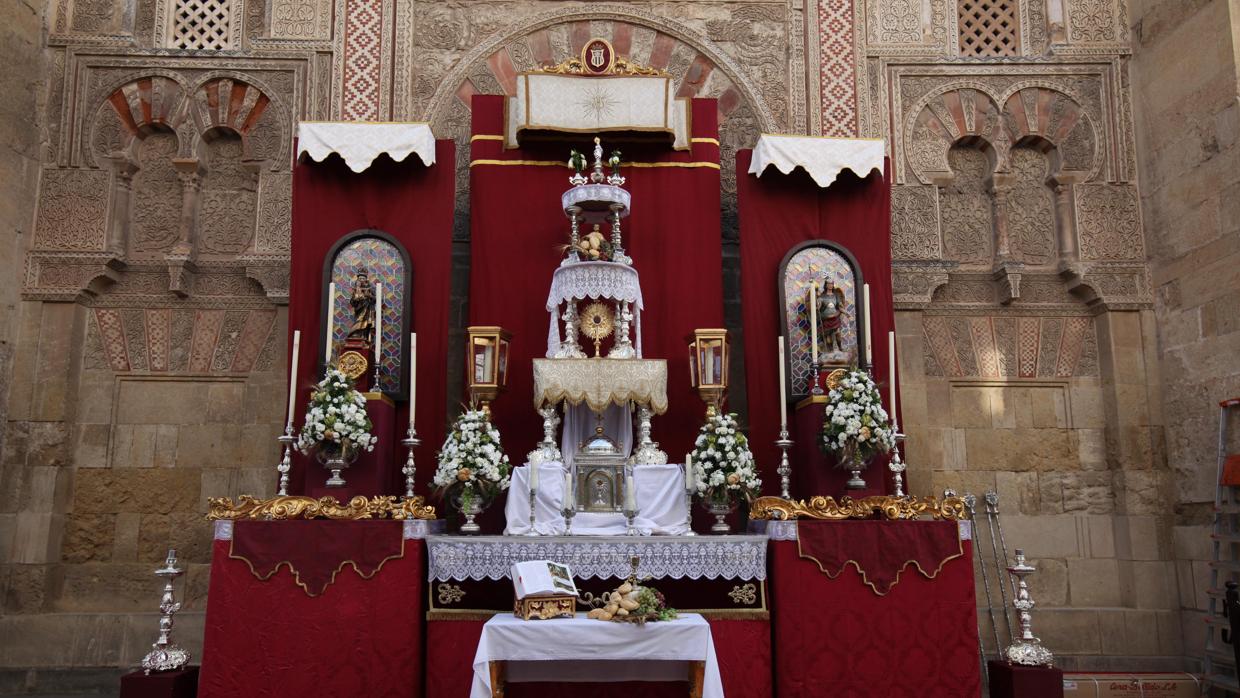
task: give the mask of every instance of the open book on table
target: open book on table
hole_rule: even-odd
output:
[[[579,595],[569,566],[547,560],[515,562],[511,570],[511,575],[517,600],[532,597],[562,595]]]

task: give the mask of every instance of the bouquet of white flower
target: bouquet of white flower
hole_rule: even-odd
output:
[[[738,497],[748,500],[757,495],[761,487],[761,480],[757,477],[755,460],[748,444],[747,437],[739,431],[735,414],[718,414],[709,417],[699,432],[692,455],[697,492],[712,501],[729,500]]]
[[[825,451],[841,456],[839,466],[852,469],[880,454],[888,453],[895,445],[894,435],[890,426],[888,414],[882,406],[880,393],[869,374],[863,370],[852,369],[828,392],[822,434],[822,445]]]
[[[434,485],[444,491],[467,484],[469,490],[475,490],[488,499],[509,487],[510,481],[511,465],[507,456],[502,449],[499,430],[487,419],[484,410],[468,410],[457,418],[437,455],[438,465],[433,481]]]
[[[373,451],[378,438],[371,434],[372,424],[366,411],[366,398],[359,392],[353,389],[353,384],[346,374],[333,366],[328,369],[324,378],[317,384],[308,407],[305,423],[299,435],[297,446],[301,452],[308,455],[315,449],[337,451],[346,458],[356,455],[360,450]]]

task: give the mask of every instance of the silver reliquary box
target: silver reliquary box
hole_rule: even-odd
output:
[[[624,456],[619,447],[604,434],[601,425],[592,437],[580,447],[574,458],[577,495],[577,511],[610,513],[623,511],[626,469]]]

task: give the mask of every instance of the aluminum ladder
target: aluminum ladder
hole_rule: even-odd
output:
[[[1209,601],[1206,622],[1207,634],[1203,667],[1204,682],[1207,687],[1214,687],[1235,694],[1240,694],[1240,674],[1237,670],[1237,649],[1240,639],[1230,632],[1232,619],[1237,612],[1236,605],[1227,603],[1227,583],[1240,581],[1240,485],[1223,484],[1224,472],[1230,470],[1240,472],[1240,453],[1228,453],[1228,435],[1231,418],[1240,414],[1240,397],[1220,402],[1217,478],[1212,539],[1212,559],[1210,563],[1210,585],[1207,591]]]

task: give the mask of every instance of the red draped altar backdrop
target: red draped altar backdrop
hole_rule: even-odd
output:
[[[873,374],[886,402],[888,373],[887,333],[894,328],[890,240],[890,187],[886,160],[883,177],[873,173],[862,179],[845,169],[831,186],[821,189],[802,168],[785,175],[769,166],[760,178],[748,173],[753,152],[747,148],[736,153],[738,212],[740,226],[742,310],[750,440],[767,493],[777,492],[779,451],[774,444],[779,432],[779,375],[777,348],[780,325],[778,286],[779,266],[784,255],[796,244],[817,239],[830,240],[848,249],[857,260],[864,282],[870,284]],[[807,473],[801,458],[792,461],[792,496],[843,495],[844,471],[822,472],[822,467]],[[863,475],[871,487],[861,493],[885,493],[891,488],[885,459],[877,459]],[[789,405],[789,424],[799,453],[819,446],[794,430],[795,410]]]
[[[404,539],[402,521],[381,520],[359,521],[217,521],[206,615],[199,697],[204,698],[280,698],[311,695],[417,697],[422,695],[425,551],[422,539]]]
[[[532,358],[545,356],[549,315],[545,309],[552,273],[564,257],[559,248],[569,240],[569,222],[560,206],[560,195],[570,187],[567,163],[570,148],[591,152],[593,133],[506,151],[503,146],[504,103],[502,97],[475,95],[472,109],[470,324],[500,325],[513,332],[508,392],[491,407],[509,457],[518,465],[541,437],[541,419],[532,407]],[[632,215],[622,220],[623,241],[639,275],[646,308],[641,317],[644,357],[668,360],[669,413],[654,418],[654,436],[673,462],[681,462],[703,420],[705,407],[690,385],[685,337],[696,328],[723,327],[720,222],[720,181],[716,100],[694,99],[692,105],[691,150],[675,152],[670,148],[602,140],[606,153],[619,146],[624,152],[626,187],[632,194]]]
[[[303,159],[295,163],[292,196],[292,238],[289,303],[289,361],[294,329],[303,332],[297,379],[298,387],[294,428],[300,428],[313,384],[321,377],[324,279],[323,266],[331,247],[346,234],[362,229],[376,229],[390,234],[405,247],[412,265],[412,331],[417,333],[417,428],[422,444],[416,452],[419,491],[425,492],[433,473],[434,457],[444,430],[447,347],[455,178],[453,141],[437,140],[435,164],[427,167],[415,154],[398,163],[382,154],[363,172],[354,173],[337,154],[318,162]],[[388,464],[390,478],[385,491],[364,494],[394,494],[403,490],[403,478],[399,472],[406,451],[394,443],[395,462]],[[323,469],[308,458],[297,456],[291,475],[291,493],[305,492],[306,466]],[[393,442],[403,438],[408,419],[406,403],[398,405]]]
[[[776,693],[781,698],[918,698],[929,695],[965,698],[979,695],[981,686],[971,540],[960,541],[955,521],[800,521],[801,540],[772,540],[770,552]],[[807,527],[824,529],[817,550],[807,550]]]

